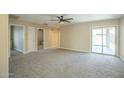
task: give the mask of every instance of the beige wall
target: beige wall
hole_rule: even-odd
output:
[[[8,15],[4,14],[0,14],[0,77],[8,77]]]
[[[75,50],[86,52],[91,52],[91,31],[92,27],[97,27],[112,26],[118,26],[119,24],[119,20],[106,20],[104,21],[99,21],[93,22],[81,23],[70,25],[61,27],[60,38],[60,47],[63,48]]]
[[[120,56],[124,61],[124,16],[120,21]]]
[[[59,41],[60,41],[59,37],[60,33],[61,32],[52,30],[52,47],[55,48],[59,48]]]
[[[60,42],[59,37],[60,32],[55,30],[47,29],[45,29],[45,46],[46,50],[48,48],[58,48],[59,46],[59,40]]]

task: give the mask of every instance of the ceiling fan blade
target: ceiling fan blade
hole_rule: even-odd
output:
[[[70,21],[66,20],[64,20],[64,22],[71,23]]]
[[[73,18],[69,18],[67,19],[63,19],[66,20],[73,20]]]
[[[48,20],[51,21],[59,21],[57,20]]]
[[[61,17],[57,16],[58,19],[61,19]]]

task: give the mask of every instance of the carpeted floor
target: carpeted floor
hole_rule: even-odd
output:
[[[52,50],[40,50],[40,51],[22,55],[14,56],[10,58],[10,65],[9,65],[11,76],[9,77],[22,78],[124,78],[124,62],[122,62],[119,58],[112,56],[103,55],[88,53],[83,53],[66,50],[58,49],[54,49]]]

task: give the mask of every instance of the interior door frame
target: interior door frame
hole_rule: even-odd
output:
[[[37,40],[36,38],[37,42],[37,46],[36,44],[37,50],[38,51],[39,50],[38,47],[38,29],[42,29],[43,31],[43,49],[45,49],[45,29],[43,28],[36,28],[37,31],[36,36]]]
[[[10,43],[11,40],[11,26],[18,26],[23,27],[23,49],[22,53],[25,53],[26,48],[26,44],[24,43],[26,43],[25,39],[26,29],[25,25],[15,24],[9,24],[9,31],[8,29],[9,33],[9,37],[8,35],[9,39],[9,47],[8,45],[9,49],[9,55],[8,55],[10,58],[11,54],[11,44],[10,46],[11,42]]]
[[[119,49],[118,48],[119,48],[119,26],[118,25],[111,25],[111,26],[98,26],[98,27],[91,27],[91,35],[90,36],[91,36],[91,39],[90,40],[91,40],[91,44],[90,45],[91,47],[90,48],[91,53],[96,53],[96,54],[111,55],[111,56],[119,56],[119,52],[118,51]],[[93,34],[92,31],[93,29],[97,29],[97,28],[107,28],[107,27],[115,27],[115,55],[112,55],[112,54],[105,54],[103,52],[102,53],[92,52],[92,34]],[[103,47],[103,44],[102,44],[102,47]],[[103,48],[102,48],[102,51],[103,51]],[[102,39],[103,39],[103,36]],[[102,32],[103,33],[103,31]],[[103,30],[103,29],[102,30]],[[103,42],[102,42],[103,43]]]

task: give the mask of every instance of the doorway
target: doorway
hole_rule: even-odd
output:
[[[14,25],[10,25],[10,56],[16,56],[22,54],[23,54],[24,50],[23,52],[24,48],[24,27],[20,25],[16,25],[12,24]]]
[[[38,29],[38,50],[43,49],[44,49],[44,33],[43,29]]]
[[[116,27],[102,27],[100,28],[96,28],[92,29],[92,52],[105,54],[116,55]]]

